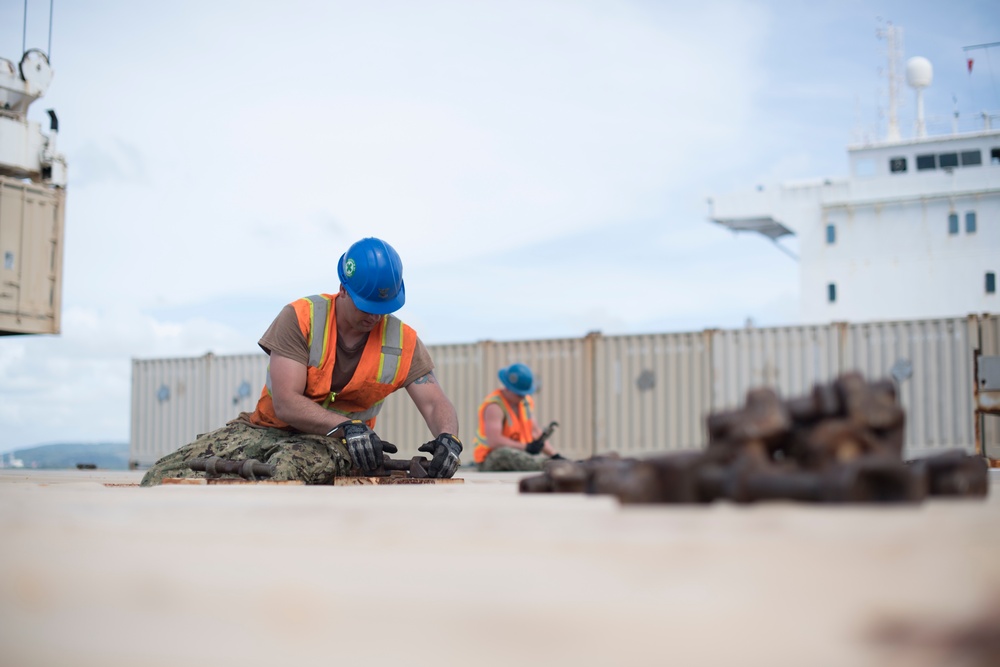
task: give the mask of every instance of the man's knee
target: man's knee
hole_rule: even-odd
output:
[[[490,452],[483,464],[482,469],[487,472],[527,472],[538,471],[542,469],[541,462],[535,457],[522,451],[506,447],[501,447]]]
[[[247,457],[242,456],[242,450],[249,440],[243,426],[230,424],[211,432],[201,435],[195,440],[164,456],[151,466],[140,483],[141,486],[151,486],[161,484],[164,479],[176,477],[199,477],[205,474],[190,470],[190,461],[195,459],[216,456],[230,460],[240,460]]]
[[[348,474],[350,469],[350,459],[345,447],[339,448],[330,445],[323,439],[313,436],[304,436],[284,443],[269,457],[267,462],[275,466],[274,480],[298,480],[308,484],[332,484],[335,477]]]

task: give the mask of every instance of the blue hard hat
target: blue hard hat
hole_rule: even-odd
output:
[[[507,367],[499,370],[498,376],[504,387],[515,394],[524,395],[532,394],[536,389],[536,383],[531,369],[526,365],[519,363],[514,363]]]
[[[351,246],[341,257],[338,263],[338,276],[355,305],[361,311],[372,314],[386,314],[396,311],[405,304],[405,289],[402,277],[402,262],[397,252],[385,241],[375,238],[364,238]]]

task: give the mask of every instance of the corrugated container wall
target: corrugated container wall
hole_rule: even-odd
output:
[[[478,422],[478,406],[487,393],[499,386],[498,369],[515,361],[530,365],[540,381],[535,415],[541,427],[556,420],[559,424],[552,441],[566,457],[581,458],[610,451],[630,456],[701,447],[706,442],[705,417],[712,411],[740,407],[749,388],[773,386],[784,399],[806,393],[816,382],[826,382],[847,371],[858,370],[868,379],[887,378],[893,365],[902,359],[912,364],[913,376],[900,384],[900,398],[907,411],[906,456],[918,456],[951,447],[973,448],[972,353],[980,345],[984,354],[1000,354],[1000,326],[997,315],[936,320],[730,330],[604,337],[597,332],[582,338],[427,346],[435,362],[437,379],[457,409],[461,436],[466,445],[465,462],[469,462]],[[258,354],[133,362],[132,460],[141,467],[253,407],[263,385],[267,357]],[[400,458],[415,455],[420,444],[433,437],[403,390],[387,398],[376,428],[383,438],[398,445]],[[984,441],[991,456],[1000,457],[1000,426],[988,420]]]
[[[203,357],[153,360],[132,360],[132,410],[130,460],[134,465],[147,466],[202,434],[220,427],[243,411],[253,411],[264,383],[267,363],[265,354],[219,355],[208,354]]]
[[[711,335],[711,368],[712,410],[730,409],[742,406],[748,389],[764,386],[773,387],[784,399],[806,393],[818,382],[824,382],[836,376],[840,370],[838,344],[840,328],[836,325],[728,330],[712,330]]]
[[[982,354],[988,356],[1000,356],[1000,316],[994,315],[984,315],[979,318],[979,343]],[[1000,415],[984,414],[979,416],[982,420],[981,425],[985,447],[992,457],[1000,458],[1000,429]]]
[[[55,334],[60,332],[61,316],[64,229],[65,190],[43,186],[0,176],[0,335],[21,334]]]
[[[146,466],[191,440],[202,431],[207,419],[209,385],[207,381],[207,366],[203,357],[195,358],[152,360],[132,360],[132,415],[130,449],[130,461],[140,466]]]
[[[446,394],[455,405],[460,423],[460,435],[466,445],[466,450],[471,452],[471,438],[474,431],[473,420],[478,403],[478,398],[483,390],[483,348],[477,344],[459,344],[455,345],[427,346],[435,364],[435,375]],[[418,454],[417,447],[434,438],[404,390],[387,397],[382,411],[377,420],[376,429],[382,438],[397,445],[400,458],[407,458]]]
[[[591,336],[597,348],[594,373],[593,432],[596,436],[594,454],[616,452],[630,456],[662,451],[697,448],[705,442],[704,419],[711,407],[710,382],[710,349],[711,331],[690,333],[603,337]]]
[[[971,450],[973,446],[972,353],[978,342],[978,321],[973,317],[966,319],[928,320],[868,323],[848,325],[843,344],[841,367],[844,371],[856,370],[870,378],[891,377],[890,370],[898,360],[909,361],[912,367],[912,377],[901,382],[898,387],[899,398],[907,414],[905,445],[908,456],[921,456],[937,450],[960,447]]]

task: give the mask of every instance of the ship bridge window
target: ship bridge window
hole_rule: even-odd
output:
[[[991,148],[991,164],[1000,164],[1000,148]]]
[[[959,218],[957,214],[953,212],[948,215],[948,231],[949,235],[957,235],[959,232]]]
[[[994,272],[986,272],[985,277],[985,289],[986,293],[993,294],[996,290],[996,281]]]
[[[907,159],[904,157],[895,157],[890,159],[890,169],[891,173],[901,173],[907,171]]]
[[[827,286],[827,298],[829,303],[836,303],[836,287],[835,283],[829,283]]]
[[[943,153],[938,156],[938,166],[943,169],[950,168],[958,167],[958,153]]]
[[[916,155],[916,166],[918,171],[923,170],[936,169],[936,157],[934,154]]]
[[[834,224],[828,224],[826,227],[826,243],[831,245],[835,243],[836,239],[836,229]]]
[[[977,166],[982,164],[981,151],[977,150],[972,151],[965,151],[960,154],[962,166]]]

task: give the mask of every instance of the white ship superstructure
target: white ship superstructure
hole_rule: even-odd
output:
[[[759,232],[775,240],[791,233],[798,237],[800,272],[800,319],[804,323],[947,317],[1000,310],[996,279],[1000,269],[1000,130],[991,129],[991,115],[982,113],[978,131],[926,137],[920,93],[931,81],[931,66],[923,57],[909,60],[906,79],[917,92],[917,114],[913,138],[900,138],[897,124],[891,122],[884,141],[848,147],[850,176],[787,184],[711,198],[710,220],[731,229]]]

